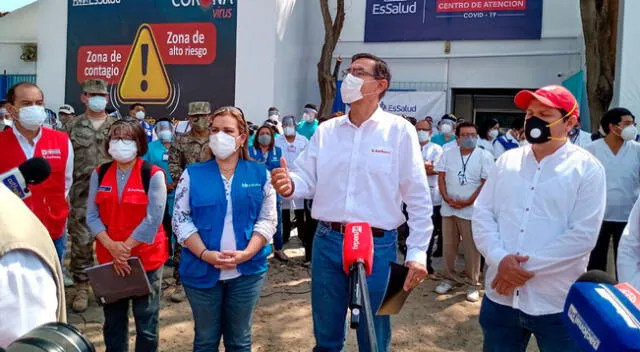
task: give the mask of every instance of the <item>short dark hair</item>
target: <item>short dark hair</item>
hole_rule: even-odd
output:
[[[146,109],[145,105],[141,103],[135,103],[131,105],[129,109],[130,111],[133,110],[137,107],[141,107],[145,109]]]
[[[478,133],[481,139],[486,139],[488,133],[490,129],[499,124],[499,123],[500,122],[493,118],[486,119],[483,123],[478,126]]]
[[[392,76],[389,68],[387,63],[382,59],[372,54],[368,53],[359,53],[352,56],[351,61],[353,62],[360,59],[369,59],[375,61],[375,65],[373,75],[376,80],[386,80],[388,83],[387,89],[380,93],[379,98],[381,99],[383,98],[391,83]]]
[[[478,129],[476,125],[472,123],[468,122],[465,121],[458,124],[457,124],[455,133],[458,138],[460,134],[462,128],[466,128],[471,127],[475,129],[477,134],[478,130]]]
[[[625,108],[618,107],[608,110],[603,116],[601,120],[600,124],[605,133],[608,134],[610,131],[609,124],[618,125],[621,121],[622,116],[628,115],[632,117],[635,122],[635,116],[629,110]]]
[[[304,109],[312,109],[317,111],[318,109],[316,105],[314,104],[306,104],[304,107]]]
[[[260,131],[263,129],[265,129],[269,131],[271,137],[271,141],[268,147],[270,150],[274,148],[275,140],[275,134],[273,130],[270,126],[266,125],[263,125],[258,128],[255,132],[255,139],[253,145],[256,150],[260,149],[260,145],[258,140]]]
[[[512,129],[519,130],[523,128],[524,128],[524,118],[522,117],[521,117],[514,119],[511,123],[510,128]]]
[[[145,131],[142,127],[137,121],[129,120],[118,120],[112,124],[109,131],[109,134],[105,140],[105,146],[104,144],[105,151],[108,151],[110,142],[114,133],[119,130],[124,130],[129,134],[133,135],[133,139],[136,143],[137,147],[137,156],[140,157],[144,156],[148,150],[147,136]]]
[[[279,109],[275,107],[271,106],[273,107],[269,107],[268,110],[269,112],[274,111],[280,112],[279,111]]]
[[[43,97],[44,99],[44,95],[41,89],[35,84],[31,82],[23,81],[17,83],[10,88],[9,89],[7,93],[7,100],[11,105],[15,104],[16,94],[17,87],[18,88],[23,86],[28,87],[34,87],[38,89]]]

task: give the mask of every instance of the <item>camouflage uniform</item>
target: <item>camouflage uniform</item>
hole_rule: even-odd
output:
[[[195,135],[195,130],[193,129],[188,133],[183,135],[177,136],[175,140],[171,145],[169,151],[169,158],[168,165],[169,171],[173,180],[179,180],[183,172],[187,166],[196,163],[207,161],[214,157],[208,145],[209,140],[208,137],[200,137]],[[188,116],[197,115],[205,115],[211,113],[211,108],[209,102],[193,102],[189,104]],[[174,265],[174,277],[177,283],[179,283],[179,273],[178,268],[180,261],[182,248],[180,244],[176,242],[173,259]],[[200,120],[205,117],[199,117]],[[198,123],[193,123],[194,126]]]
[[[117,120],[108,116],[104,122],[96,131],[85,113],[67,121],[65,128],[68,133],[74,149],[74,164],[73,183],[70,193],[71,211],[68,225],[68,229],[71,240],[71,256],[70,269],[76,282],[81,283],[87,282],[88,278],[84,270],[93,264],[93,241],[90,240],[89,231],[86,224],[86,209],[90,178],[91,174],[96,167],[112,160],[104,148],[104,142],[108,135],[111,125]],[[102,88],[102,83],[106,92],[106,82],[98,83],[94,80],[85,81],[84,90],[91,93],[91,88]]]

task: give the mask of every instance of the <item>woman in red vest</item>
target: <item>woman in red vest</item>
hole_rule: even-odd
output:
[[[135,351],[157,351],[158,343],[158,319],[160,304],[160,293],[163,265],[168,257],[167,239],[162,226],[166,197],[165,177],[161,169],[145,162],[141,158],[147,151],[147,139],[144,129],[134,121],[119,121],[114,123],[105,142],[105,147],[114,160],[97,168],[91,176],[87,211],[87,223],[92,236],[96,237],[96,256],[100,264],[113,262],[116,273],[124,277],[132,271],[127,259],[134,257],[139,258],[147,274],[151,287],[151,292],[148,296],[125,299],[103,306],[105,321],[103,328],[106,351],[128,351],[128,319],[129,303],[131,303],[137,331]]]

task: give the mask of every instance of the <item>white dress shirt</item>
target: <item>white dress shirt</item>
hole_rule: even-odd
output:
[[[605,175],[603,166],[590,154],[583,149],[567,142],[553,154],[537,162],[530,146],[509,150],[499,158],[475,204],[473,218],[473,236],[477,247],[488,263],[486,279],[486,295],[494,302],[515,308],[531,315],[553,314],[561,312],[570,286],[586,269],[591,251],[595,246],[605,207]],[[531,257],[521,265],[523,269],[533,272],[535,276],[517,289],[512,296],[502,296],[491,288],[499,263],[507,254],[518,254]]]
[[[177,187],[172,225],[173,230],[179,243],[184,245],[185,241],[194,234],[198,232],[191,216],[190,197],[190,178],[188,170],[184,170]],[[268,244],[271,240],[276,231],[277,223],[276,200],[276,194],[270,182],[270,175],[267,171],[267,181],[263,188],[264,197],[261,209],[253,230],[263,236]],[[220,250],[237,250],[233,220],[233,207],[231,197],[231,188],[233,181],[233,177],[227,181],[221,174],[225,187],[225,191],[227,202],[227,210],[225,215],[223,231],[220,244]],[[220,280],[227,280],[242,276],[236,269],[230,270],[222,270],[220,276]]]
[[[494,152],[493,141],[489,141],[485,139],[481,138],[478,138],[477,144],[477,148],[478,147],[485,150],[491,154],[494,158],[495,160]]]
[[[438,163],[443,153],[443,148],[437,144],[429,142],[422,147],[422,156],[424,162],[430,161],[434,167],[435,172],[435,167]],[[440,206],[442,202],[442,197],[439,190],[438,181],[438,174],[434,175],[427,175],[428,184],[430,189],[430,194],[433,206]]]
[[[633,141],[625,141],[615,156],[603,137],[595,141],[585,147],[584,148],[596,157],[604,166],[606,175],[607,191],[606,208],[604,218],[605,221],[619,222],[627,222],[632,208],[640,195],[640,144]]]
[[[19,132],[17,128],[13,128],[12,130],[18,141],[27,159],[30,159],[34,157],[36,147],[38,142],[41,138],[42,134],[42,127],[38,132],[36,136],[33,141],[33,145],[32,146],[28,139]],[[67,138],[68,144],[68,155],[65,168],[65,197],[67,197],[73,182],[74,153],[74,150],[72,145],[70,139]]]
[[[281,135],[275,139],[274,145],[282,150],[282,154],[285,159],[290,170],[295,171],[295,160],[309,144],[309,140],[302,135],[296,133],[295,140],[291,143],[289,143],[284,135]],[[282,199],[282,209],[295,210],[304,209],[304,199],[291,198],[293,199]]]
[[[349,119],[348,114],[325,122],[319,126],[308,147],[295,161],[295,170],[290,173],[295,185],[294,198],[313,198],[312,217],[321,221],[346,223],[353,222],[367,222],[373,227],[389,230],[394,230],[406,221],[401,208],[402,201],[406,204],[409,216],[408,223],[410,234],[406,242],[408,249],[406,260],[425,264],[427,248],[433,228],[431,219],[432,209],[430,194],[416,130],[409,122],[398,116],[385,112],[379,107],[370,118],[357,127]]]
[[[640,199],[637,200],[632,210],[626,226],[623,232],[618,246],[617,271],[620,282],[626,282],[630,284],[635,288],[640,290]]]
[[[502,144],[496,139],[493,143],[493,152],[494,156],[496,159],[499,157],[506,151]],[[508,141],[518,144],[521,146],[524,145],[520,142],[511,134],[511,130],[509,130],[503,137]]]
[[[58,305],[56,284],[51,272],[38,256],[29,251],[17,250],[6,253],[0,260],[0,315],[0,347],[5,348],[14,341],[31,330],[43,324],[57,321],[57,311]]]
[[[472,153],[464,156],[461,154],[460,147],[456,147],[445,151],[436,166],[434,170],[440,173],[445,173],[445,180],[447,195],[453,200],[468,200],[478,188],[482,186],[482,180],[486,180],[491,170],[494,166],[493,156],[484,149],[475,148]],[[460,209],[454,209],[447,202],[442,202],[442,206],[440,212],[442,216],[454,216],[468,220],[472,220],[473,210],[473,205]],[[460,184],[463,178],[464,174],[464,184]]]

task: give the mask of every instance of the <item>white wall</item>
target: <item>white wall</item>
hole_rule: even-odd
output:
[[[21,60],[20,57],[22,54],[22,44],[4,44],[0,43],[0,74],[6,73],[9,74],[36,74],[36,62],[26,62]]]
[[[37,83],[45,94],[45,105],[56,112],[60,105],[64,104],[65,90],[66,66],[67,20],[67,9],[68,1],[64,0],[40,0],[36,3],[39,6],[37,30],[38,40]]]
[[[621,106],[627,108],[637,117],[640,113],[640,67],[637,62],[640,52],[640,48],[637,44],[637,36],[640,31],[640,23],[637,19],[637,14],[640,13],[640,1],[634,0],[622,0],[620,3],[620,11],[618,33],[616,74],[616,78],[614,84],[614,95],[611,107]]]

